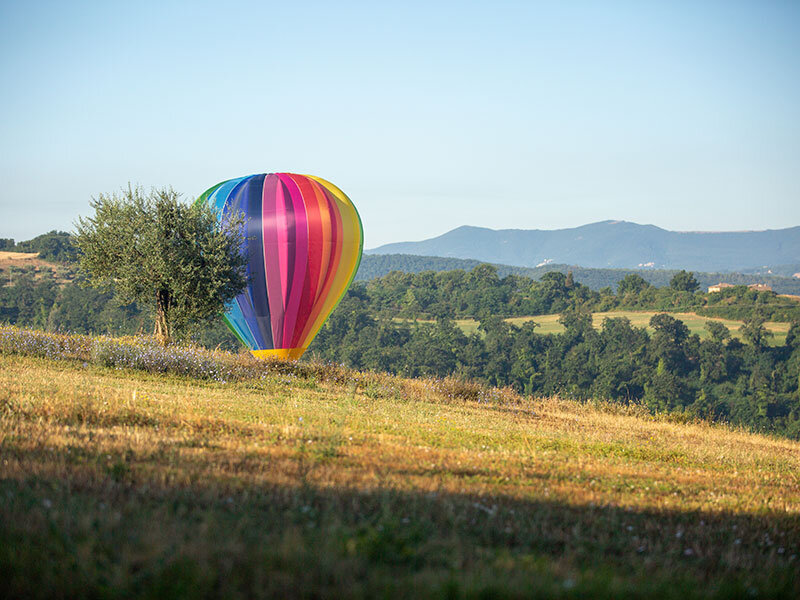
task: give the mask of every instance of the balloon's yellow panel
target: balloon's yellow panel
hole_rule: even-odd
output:
[[[273,359],[276,360],[297,360],[302,356],[306,349],[307,348],[281,348],[279,349],[253,350],[250,353],[257,358],[267,360]]]

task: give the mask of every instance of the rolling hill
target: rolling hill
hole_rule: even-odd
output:
[[[437,237],[422,241],[393,243],[369,250],[370,254],[408,254],[471,259],[514,266],[533,267],[549,262],[570,264],[599,268],[640,268],[644,266],[661,269],[683,269],[699,271],[734,271],[795,264],[800,256],[800,226],[777,230],[734,232],[673,232],[654,226],[621,221],[604,221],[574,228],[554,230],[495,230],[479,227],[463,226]]]
[[[349,371],[330,365],[295,366],[278,363],[255,378],[226,383],[102,366],[76,359],[30,357],[19,353],[0,353],[0,597],[363,598],[378,597],[483,598],[791,598],[800,594],[797,572],[800,549],[800,443],[701,423],[688,423],[648,415],[637,407],[571,402],[554,398],[531,399],[448,380],[415,380]]]

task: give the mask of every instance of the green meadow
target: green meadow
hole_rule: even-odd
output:
[[[276,363],[259,377],[222,381],[104,366],[89,359],[32,357],[22,351],[0,354],[0,596],[10,598],[330,598],[421,597],[444,598],[788,598],[800,596],[800,443],[716,425],[652,416],[639,407],[565,401],[556,397],[533,399],[449,380],[413,380],[322,365],[302,367]]]

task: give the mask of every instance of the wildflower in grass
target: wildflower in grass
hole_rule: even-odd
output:
[[[88,357],[94,340],[91,336],[50,333],[8,326],[0,325],[0,352],[36,356],[57,360],[62,359],[82,359]]]
[[[519,404],[522,398],[509,388],[495,388],[482,384],[452,378],[419,380],[406,380],[387,374],[351,370],[341,364],[329,362],[311,362],[305,363],[258,360],[246,354],[238,354],[189,346],[163,346],[149,336],[126,337],[94,336],[45,332],[4,325],[0,325],[0,353],[37,356],[54,360],[79,360],[84,368],[92,364],[119,369],[130,369],[179,375],[222,383],[247,380],[268,381],[288,385],[313,385],[326,382],[349,386],[354,399],[359,393],[371,398],[388,397],[406,400],[434,397],[448,401],[467,401],[497,404]]]

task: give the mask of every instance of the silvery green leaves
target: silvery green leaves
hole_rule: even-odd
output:
[[[219,223],[211,208],[202,203],[191,205],[181,202],[179,194],[170,188],[154,189],[146,194],[142,188],[129,186],[118,194],[101,195],[90,203],[95,215],[79,219],[76,225],[75,243],[80,253],[80,267],[91,286],[113,291],[120,300],[150,307],[155,312],[155,334],[163,345],[169,344],[175,329],[179,330],[191,323],[210,318],[223,312],[225,304],[236,296],[246,285],[245,261],[240,252],[243,239],[243,218],[237,213]]]

